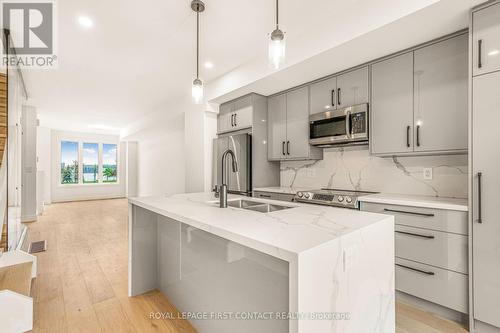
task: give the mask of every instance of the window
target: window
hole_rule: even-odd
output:
[[[82,173],[83,177],[83,183],[98,183],[99,169],[98,155],[99,147],[97,143],[83,143],[82,157],[83,157]]]
[[[71,141],[61,141],[61,148],[60,155],[61,159],[60,180],[61,184],[97,184],[102,183],[109,184],[118,182],[118,148],[117,144],[106,143],[86,142]]]
[[[78,142],[62,141],[61,144],[61,184],[74,184],[78,183],[78,173],[79,169],[78,164]]]
[[[103,182],[108,183],[112,183],[117,182],[117,144],[103,144],[102,155],[103,161],[102,159],[103,171]]]

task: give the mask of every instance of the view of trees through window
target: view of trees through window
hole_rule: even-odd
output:
[[[117,144],[103,144],[102,156],[103,158],[102,165],[103,163],[103,182],[117,182]]]
[[[82,173],[83,177],[83,183],[97,183],[99,175],[98,160],[98,155],[99,147],[97,143],[83,143],[83,148],[82,153],[83,163],[82,167],[83,167]]]
[[[115,183],[118,181],[117,166],[117,144],[109,144],[89,143],[85,142],[81,143],[72,141],[61,141],[61,184],[77,184],[80,182],[87,184],[98,183]],[[82,174],[80,181],[79,172]],[[83,166],[79,168],[80,163]]]
[[[78,183],[78,142],[62,141],[61,144],[61,184],[73,184]]]

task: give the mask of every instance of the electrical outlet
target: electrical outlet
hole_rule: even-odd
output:
[[[426,180],[432,180],[433,178],[433,169],[431,168],[423,168],[423,178]]]

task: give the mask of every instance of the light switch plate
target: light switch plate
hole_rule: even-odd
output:
[[[431,168],[423,168],[423,178],[426,180],[432,180],[433,178],[433,169]]]

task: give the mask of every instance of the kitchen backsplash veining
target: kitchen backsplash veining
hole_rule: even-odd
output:
[[[324,149],[324,160],[310,161],[282,161],[280,174],[281,186],[290,187],[329,188],[349,189],[400,194],[425,195],[445,197],[467,198],[467,155],[414,156],[410,157],[377,157],[370,154],[367,147],[355,147],[351,148],[336,148]],[[432,168],[432,179],[424,179],[423,168]]]

